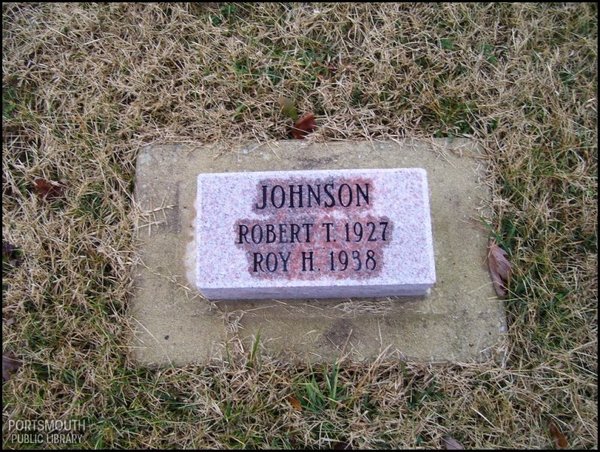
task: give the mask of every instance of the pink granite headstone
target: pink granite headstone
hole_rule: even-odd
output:
[[[196,205],[195,238],[197,288],[207,299],[289,299],[400,296],[424,296],[435,282],[435,267],[426,170],[418,168],[397,169],[293,171],[285,172],[213,173],[199,174]]]

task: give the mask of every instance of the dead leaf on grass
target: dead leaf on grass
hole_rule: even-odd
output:
[[[288,401],[294,409],[294,410],[298,411],[302,411],[302,408],[301,403],[295,396],[291,395],[287,398]]]
[[[307,135],[316,129],[317,127],[314,114],[312,113],[307,113],[295,122],[294,126],[292,127],[291,134],[294,139],[304,139],[306,135]]]
[[[7,262],[13,267],[20,265],[22,261],[21,255],[18,249],[13,245],[8,242],[2,241],[2,260]]]
[[[337,71],[337,66],[333,63],[324,63],[315,61],[314,63],[313,61],[313,67],[319,67],[324,69],[327,71],[328,75],[335,75]],[[318,78],[324,78],[323,74],[317,74]]]
[[[50,200],[58,198],[62,196],[64,189],[62,185],[57,182],[51,181],[42,178],[38,178],[34,180],[34,190],[37,195],[41,198]]]
[[[555,442],[556,448],[560,449],[564,449],[568,447],[568,441],[566,437],[554,422],[551,421],[549,424],[550,433]]]
[[[464,448],[462,444],[452,437],[448,435],[442,437],[444,448],[447,450],[464,450]]]
[[[19,360],[15,358],[13,354],[9,352],[8,354],[2,356],[2,372],[3,382],[8,380],[12,375],[18,371],[22,364]]]
[[[16,250],[16,247],[8,242],[4,241],[2,241],[2,255],[3,259],[8,259],[6,260],[12,259],[13,256]]]
[[[488,261],[489,268],[493,283],[494,288],[498,296],[503,298],[508,293],[506,288],[510,277],[511,268],[511,264],[508,259],[508,254],[493,241],[491,241],[489,246]]]

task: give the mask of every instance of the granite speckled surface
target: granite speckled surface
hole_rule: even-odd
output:
[[[209,299],[287,299],[425,295],[435,282],[435,268],[426,170],[417,168],[224,173],[205,173],[198,176],[195,229],[196,284],[201,293]]]

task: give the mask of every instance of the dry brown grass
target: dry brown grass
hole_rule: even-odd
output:
[[[19,247],[23,263],[3,264],[3,352],[13,351],[25,364],[3,387],[3,446],[24,447],[9,439],[8,419],[84,419],[87,424],[81,447],[269,447],[438,448],[447,434],[470,448],[553,448],[548,422],[554,421],[574,448],[597,448],[597,8],[590,4],[294,4],[3,4],[3,240]],[[245,363],[153,370],[134,367],[126,358],[127,302],[131,287],[134,218],[131,199],[135,157],[141,146],[150,142],[235,140],[253,138],[262,141],[285,138],[291,121],[278,108],[281,96],[294,99],[299,113],[314,111],[319,127],[310,140],[393,139],[405,136],[471,136],[485,148],[495,183],[493,236],[509,252],[514,268],[508,307],[511,349],[506,369],[488,364],[428,367],[387,359],[368,364],[342,362],[339,368],[306,368],[278,363],[266,357]],[[61,182],[67,187],[63,199],[42,201],[30,190],[36,176]],[[293,399],[304,401],[299,411]]]

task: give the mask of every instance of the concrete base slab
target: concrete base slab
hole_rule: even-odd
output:
[[[145,147],[140,153],[137,161],[135,199],[142,214],[137,228],[141,261],[135,272],[135,289],[131,309],[135,330],[131,340],[134,360],[147,365],[181,365],[192,362],[203,363],[213,358],[222,359],[232,353],[249,353],[257,336],[264,351],[288,360],[333,361],[344,354],[358,360],[375,358],[385,351],[409,360],[423,362],[454,361],[476,361],[501,356],[503,333],[507,330],[503,304],[495,295],[487,268],[487,233],[480,219],[489,192],[480,179],[484,170],[477,148],[467,139],[433,139],[425,141],[409,139],[397,142],[354,142],[312,143],[296,140],[262,144],[245,143],[233,147],[220,144],[206,145],[177,144]],[[417,298],[343,299],[321,300],[240,300],[211,302],[201,297],[186,276],[186,248],[192,240],[197,174],[204,172],[223,172],[328,169],[391,168],[396,167],[421,167],[428,172],[437,282],[428,296]]]

